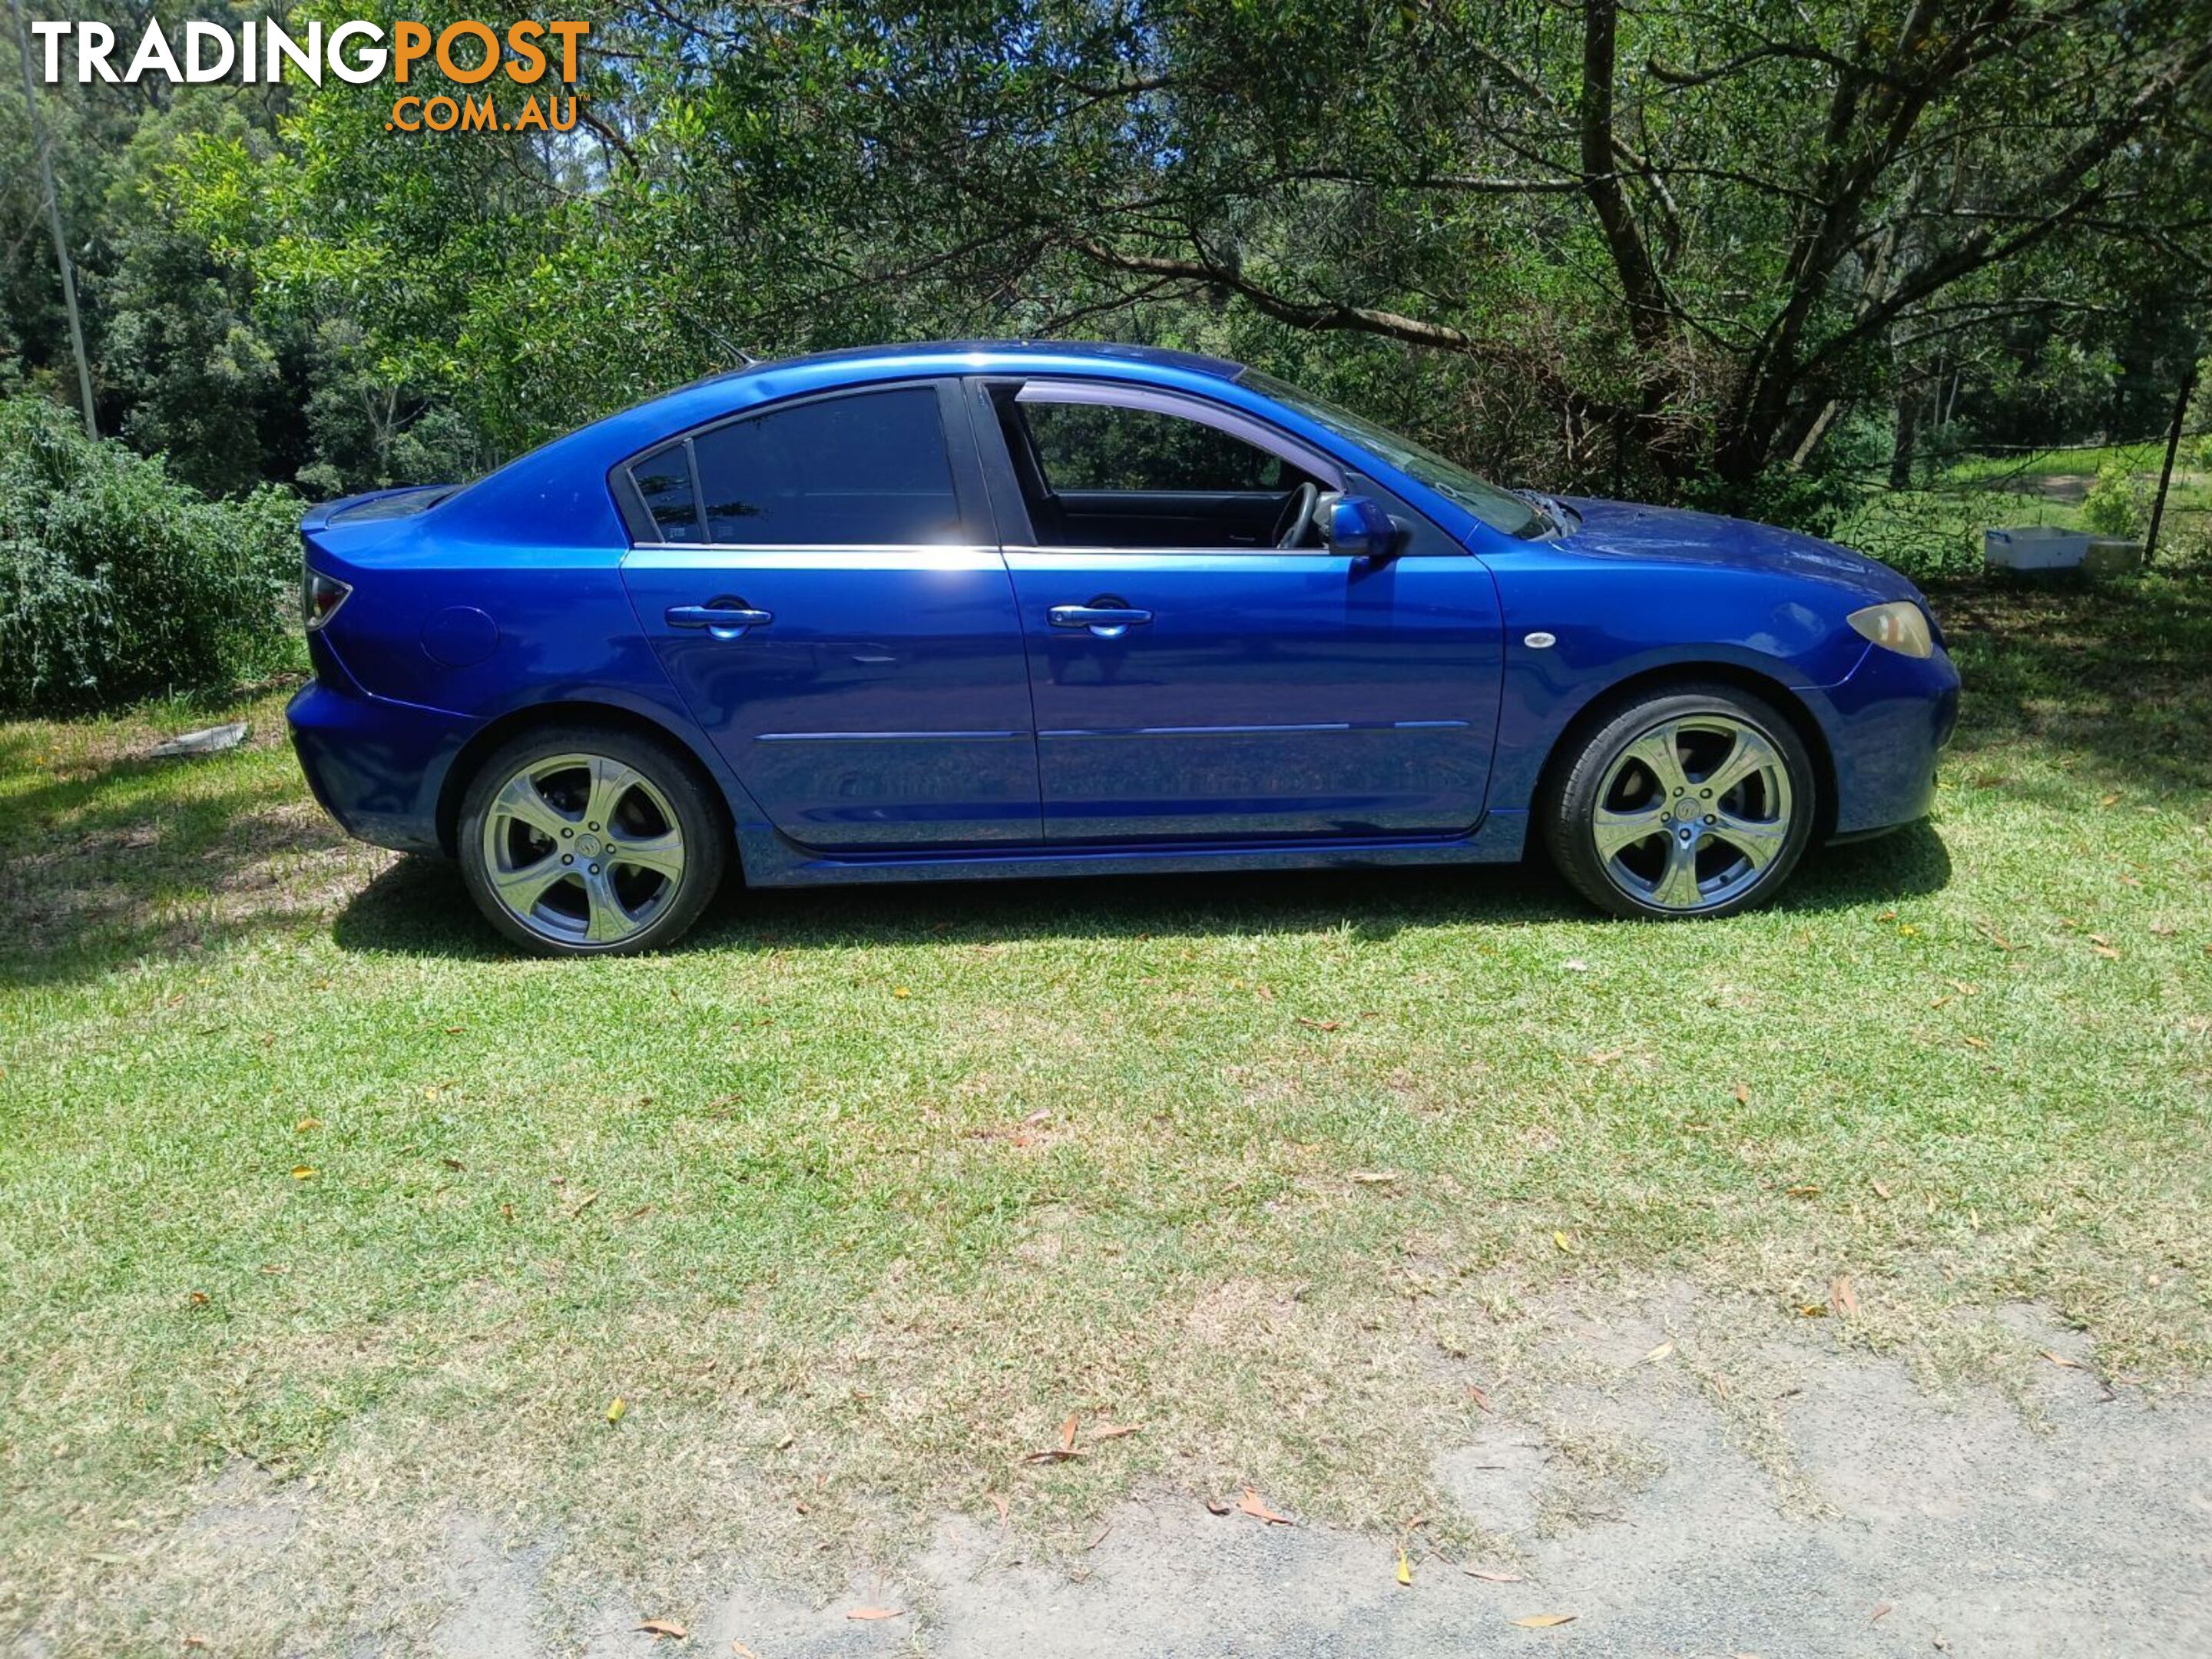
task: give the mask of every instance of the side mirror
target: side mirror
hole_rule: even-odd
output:
[[[1400,529],[1379,502],[1367,496],[1331,492],[1322,495],[1315,514],[1323,545],[1331,554],[1380,563],[1395,553],[1400,538]]]

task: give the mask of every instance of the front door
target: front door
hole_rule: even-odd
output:
[[[1101,384],[1033,382],[985,388],[975,399],[979,427],[1006,447],[994,481],[1020,495],[1001,520],[1030,520],[1030,540],[1005,549],[1027,641],[1046,840],[1085,842],[1384,837],[1463,833],[1481,817],[1494,738],[1501,668],[1501,614],[1487,569],[1449,543],[1376,566],[1328,553],[1298,522],[1305,486],[1343,488],[1336,464],[1233,410]]]
[[[805,399],[706,428],[641,458],[629,469],[645,532],[623,562],[624,577],[641,626],[689,707],[776,830],[810,848],[882,851],[1036,842],[1042,834],[1024,646],[1008,573],[995,544],[957,386],[933,381]]]

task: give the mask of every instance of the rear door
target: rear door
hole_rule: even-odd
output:
[[[987,468],[1009,532],[1006,550],[1027,639],[1047,841],[1103,842],[1406,836],[1465,831],[1481,816],[1495,732],[1502,662],[1501,618],[1493,582],[1482,563],[1431,526],[1380,567],[1328,552],[1310,535],[1276,546],[1300,486],[1366,488],[1333,461],[1237,411],[1123,383],[977,382],[972,399],[982,441],[1000,438]]]
[[[623,568],[640,623],[692,713],[780,832],[820,850],[929,849],[1038,841],[1038,788],[1024,639],[956,382],[927,381],[866,388],[787,402],[690,434],[631,462],[616,478],[636,542]]]

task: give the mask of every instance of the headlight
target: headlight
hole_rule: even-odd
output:
[[[303,622],[307,632],[317,631],[327,623],[352,591],[350,586],[303,566],[301,594]]]
[[[1917,659],[1931,656],[1934,647],[1927,617],[1919,606],[1911,601],[1897,601],[1872,605],[1850,613],[1846,621],[1856,633],[1875,644]]]

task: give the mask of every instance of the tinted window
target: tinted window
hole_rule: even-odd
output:
[[[702,538],[684,444],[679,442],[666,446],[631,465],[631,475],[656,526],[659,539],[666,542],[696,542]]]
[[[935,388],[920,386],[820,400],[721,427],[697,435],[695,449],[710,542],[755,545],[799,544],[942,544],[959,541],[962,527]]]
[[[1285,488],[1284,463],[1279,458],[1212,427],[1160,411],[1107,405],[1040,403],[1021,404],[1048,486],[1054,491],[1278,491]]]

